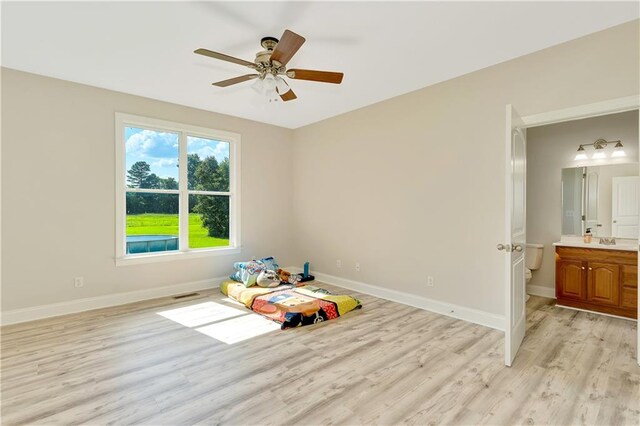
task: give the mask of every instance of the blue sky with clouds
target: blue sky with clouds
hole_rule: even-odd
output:
[[[150,164],[151,172],[163,178],[172,177],[178,181],[179,137],[178,133],[162,132],[131,127],[125,127],[126,155],[126,167],[128,171],[133,164],[139,161],[144,161]],[[197,137],[187,136],[187,150],[189,154],[197,153],[202,160],[213,155],[219,162],[229,157],[229,143]]]

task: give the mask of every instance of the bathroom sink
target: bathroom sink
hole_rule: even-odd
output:
[[[596,249],[612,250],[633,251],[638,251],[638,245],[635,243],[631,243],[626,241],[610,245],[606,245],[602,244],[595,240],[590,243],[584,243],[581,239],[577,240],[560,241],[552,244],[555,246],[578,247]]]

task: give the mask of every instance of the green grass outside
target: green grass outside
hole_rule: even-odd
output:
[[[178,215],[166,214],[140,214],[138,215],[127,215],[127,235],[179,235],[179,222]],[[208,236],[208,230],[202,226],[201,215],[192,212],[189,216],[189,248],[205,248],[225,246],[229,245],[229,239],[212,238]]]

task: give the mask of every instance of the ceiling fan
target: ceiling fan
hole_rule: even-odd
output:
[[[261,45],[265,50],[257,53],[254,62],[250,62],[227,55],[202,48],[196,49],[194,53],[252,68],[256,72],[213,83],[214,86],[226,87],[246,81],[258,79],[253,88],[267,95],[271,101],[280,98],[284,101],[288,101],[298,98],[291,89],[283,76],[293,79],[340,84],[343,78],[343,73],[301,69],[287,69],[286,65],[305,42],[305,38],[289,30],[285,30],[280,40],[273,37],[265,37],[261,39]]]

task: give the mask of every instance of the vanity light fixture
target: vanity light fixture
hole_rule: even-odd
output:
[[[605,159],[607,156],[605,152],[605,149],[609,143],[610,144],[615,143],[614,150],[610,157],[615,158],[625,157],[627,155],[622,148],[624,148],[620,140],[614,141],[609,141],[602,139],[597,139],[594,143],[586,144],[580,144],[576,155],[574,159],[576,161],[587,160],[588,158],[584,147],[589,146],[594,147],[595,151],[591,158],[596,160],[601,159]]]
[[[611,155],[612,158],[616,158],[625,157],[626,155],[625,151],[624,151],[622,143],[619,140],[614,147],[614,150],[612,154]]]
[[[578,152],[575,157],[575,160],[578,161],[583,160],[587,160],[588,158],[583,146],[581,145],[580,144],[578,151]]]
[[[592,159],[605,159],[606,157],[606,155],[604,151],[604,146],[602,145],[594,145],[595,151],[593,155],[592,154]]]

